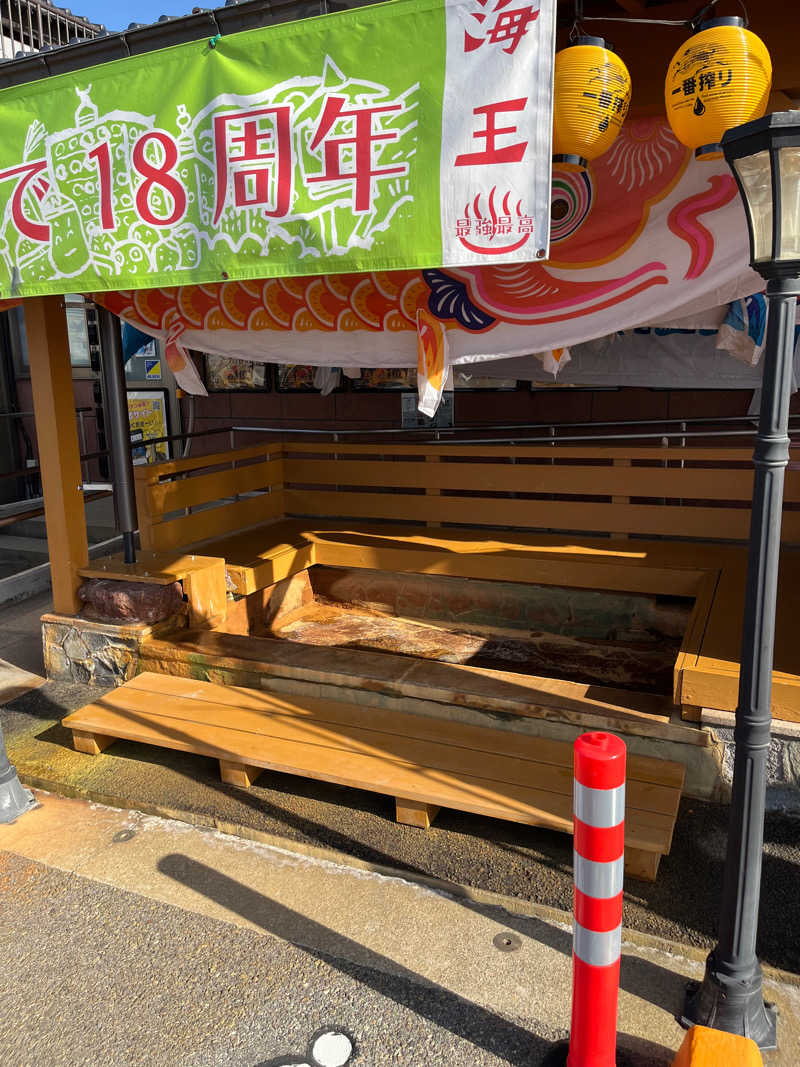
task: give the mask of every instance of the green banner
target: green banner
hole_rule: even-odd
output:
[[[506,14],[507,0],[496,0],[497,15],[480,38],[482,0],[396,0],[387,4],[190,43],[13,88],[0,92],[0,206],[0,296],[130,289],[264,277],[437,266],[447,262],[477,262],[511,252],[516,259],[535,255],[529,177],[522,192],[509,181],[474,182],[496,161],[501,176],[510,174],[509,161],[524,169],[526,153],[549,154],[549,112],[545,109],[546,136],[519,138],[542,94],[521,97],[512,79],[532,79],[527,46],[548,57],[548,31],[541,16],[554,0]],[[457,193],[449,196],[445,160],[458,170]],[[442,128],[457,132],[450,158],[442,141]],[[478,95],[465,108],[459,92],[468,83]],[[543,80],[549,102],[549,66]]]

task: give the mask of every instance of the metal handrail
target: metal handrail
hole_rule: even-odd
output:
[[[14,412],[0,412],[0,418],[20,419],[21,418],[35,417],[35,413],[32,411],[24,411]],[[74,408],[77,415],[83,414],[97,410],[96,406],[82,406]]]
[[[174,434],[158,438],[149,438],[141,442],[142,445],[149,445],[203,436],[209,436],[221,433],[229,434],[232,428],[226,427],[183,434]],[[33,476],[42,473],[39,464],[10,472],[0,473],[0,480]],[[81,453],[80,458],[81,463],[94,459],[104,458],[112,455],[109,448],[86,453]]]
[[[226,426],[205,430],[183,433],[173,434],[156,438],[149,438],[134,442],[133,445],[140,447],[144,445],[150,445],[169,442],[177,440],[184,440],[199,437],[211,436],[221,434],[230,434],[235,427],[230,426]]]
[[[688,430],[688,426],[754,422],[753,416],[711,416],[686,419],[611,420],[602,422],[569,422],[554,424],[532,423],[478,427],[349,429],[341,430],[233,425],[146,439],[142,444],[152,445],[212,436],[240,433],[280,434],[288,437],[305,436],[333,439],[334,443],[343,437],[360,437],[380,435],[429,435],[437,443],[459,445],[589,443],[610,443],[621,441],[713,438],[752,437],[756,429]],[[585,426],[600,427],[628,426],[679,425],[677,430],[632,433],[563,435],[558,433],[560,429]],[[38,465],[0,474],[0,480],[35,476],[42,472]],[[510,428],[516,432],[513,436],[497,437],[453,437],[458,434],[491,432]],[[105,449],[81,454],[81,462],[108,457],[111,450]],[[789,416],[797,424],[789,430],[800,435],[800,413]],[[545,427],[550,431],[546,436],[526,436],[531,431]],[[27,413],[5,413],[14,416]]]
[[[681,419],[677,418],[597,421],[586,420],[570,422],[548,423],[541,422],[533,423],[489,424],[478,426],[430,427],[354,429],[301,429],[273,427],[231,426],[233,431],[252,432],[285,433],[304,435],[321,435],[356,436],[376,434],[455,434],[459,433],[508,430],[522,432],[546,427],[551,430],[581,426],[602,427],[620,427],[660,425],[686,427],[691,425],[739,423],[757,423],[757,415],[737,416],[711,416]],[[800,413],[789,415],[790,420],[797,420],[800,425]],[[226,432],[224,429],[208,432]]]
[[[756,433],[755,428],[743,430],[706,430],[690,431],[684,430],[614,434],[556,435],[552,433],[546,436],[524,436],[526,427],[522,426],[522,433],[504,437],[463,437],[442,439],[439,435],[443,432],[439,429],[423,431],[433,435],[433,443],[459,445],[520,444],[540,444],[551,445],[567,443],[612,443],[618,441],[653,440],[665,441],[669,439],[751,437]],[[302,430],[244,426],[233,426],[233,432],[278,433],[286,436],[305,435],[333,437],[333,444],[346,435],[370,435],[395,432],[396,431],[366,430],[339,431],[314,429]],[[800,425],[794,431],[800,436]]]

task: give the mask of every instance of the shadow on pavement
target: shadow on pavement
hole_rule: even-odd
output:
[[[553,1043],[492,1012],[436,985],[420,975],[276,901],[187,856],[175,853],[160,859],[157,870],[275,936],[296,945],[344,973],[437,1025],[517,1067],[528,1067],[542,1062],[553,1047]],[[632,1035],[620,1034],[619,1045],[631,1067],[664,1067],[672,1061],[670,1050]],[[683,981],[677,976],[644,960],[627,960],[627,978],[641,996],[667,976],[675,982],[674,994],[683,993]],[[563,951],[571,952],[571,936],[536,920],[526,919],[524,933]],[[307,1062],[289,1057],[266,1061],[258,1067]]]
[[[419,975],[285,906],[249,888],[210,867],[181,854],[173,854],[160,859],[157,866],[161,873],[205,896],[269,933],[300,947],[343,973],[448,1031],[518,1067],[530,1067],[534,1052],[543,1058],[551,1044],[501,1016],[481,1008],[458,996],[428,982]]]

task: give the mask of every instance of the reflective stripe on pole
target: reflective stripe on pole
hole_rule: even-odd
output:
[[[577,737],[574,747],[574,906],[572,1019],[567,1067],[615,1067],[624,865],[624,823],[626,746],[622,740],[608,733],[594,732]]]

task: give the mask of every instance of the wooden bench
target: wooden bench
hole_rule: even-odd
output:
[[[190,547],[225,560],[228,587],[237,595],[250,596],[313,564],[443,574],[464,577],[693,597],[694,609],[675,668],[674,697],[687,718],[698,717],[701,706],[735,710],[752,474],[750,448],[627,448],[607,446],[344,444],[288,441],[136,468],[137,498],[143,547],[157,554]],[[800,574],[800,554],[787,546],[782,557],[775,666],[775,715],[800,722],[800,647],[793,598]],[[783,538],[787,545],[800,543],[800,470],[795,462],[786,479]]]
[[[568,743],[501,730],[325,700],[295,699],[244,688],[234,688],[169,676],[146,673],[62,720],[72,732],[76,750],[96,755],[120,738],[203,755],[219,760],[223,781],[247,789],[263,770],[278,771],[359,788],[395,797],[397,821],[427,828],[439,807],[572,832],[572,749]],[[679,763],[629,755],[626,800],[626,872],[634,877],[654,880],[661,856],[669,851],[685,771]]]

